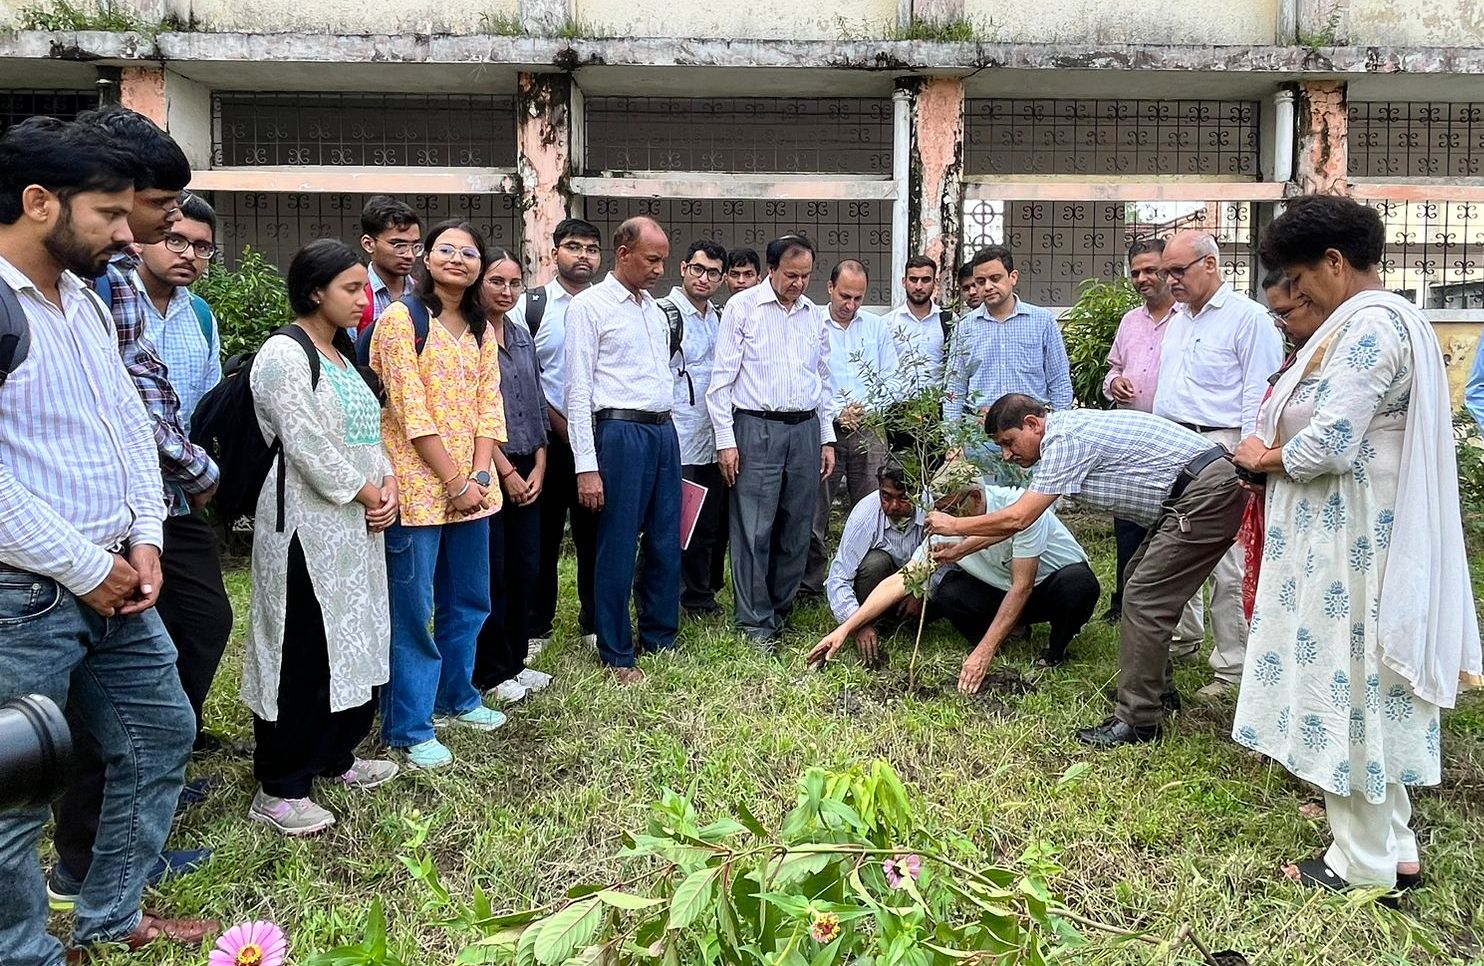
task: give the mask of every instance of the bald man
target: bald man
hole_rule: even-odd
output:
[[[1283,363],[1282,339],[1264,307],[1233,288],[1223,276],[1219,246],[1208,233],[1182,231],[1168,241],[1161,258],[1161,270],[1175,299],[1186,307],[1170,319],[1163,342],[1153,411],[1231,451],[1255,429],[1257,414],[1267,388],[1267,379]],[[1215,679],[1199,691],[1201,698],[1216,698],[1234,689],[1241,680],[1248,630],[1242,606],[1244,549],[1237,545],[1220,561],[1211,577],[1211,619],[1214,644],[1210,659]],[[1200,593],[1191,603],[1199,607]]]
[[[567,416],[581,506],[598,514],[593,594],[595,630],[600,657],[621,685],[639,682],[645,677],[636,662],[639,651],[672,649],[678,629],[681,552],[679,529],[681,464],[677,434],[671,420],[673,386],[668,320],[650,293],[662,274],[670,243],[657,222],[640,216],[623,222],[613,236],[615,267],[603,281],[574,296],[566,316]],[[629,617],[631,595],[637,590],[639,642],[636,648]],[[636,550],[642,533],[643,570],[635,586]]]

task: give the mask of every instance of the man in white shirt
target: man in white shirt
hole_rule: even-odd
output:
[[[707,404],[717,438],[718,461],[724,477],[733,488],[730,520],[733,587],[737,625],[761,648],[772,651],[803,577],[820,480],[830,477],[835,463],[834,403],[831,388],[830,341],[821,310],[804,295],[814,266],[814,247],[804,236],[790,235],[771,242],[767,250],[768,277],[764,283],[733,295],[723,311]]]
[[[876,487],[876,474],[886,458],[886,442],[880,430],[866,422],[872,412],[883,408],[898,399],[898,356],[892,334],[881,317],[861,309],[869,283],[865,264],[848,258],[833,267],[828,285],[830,304],[826,314],[826,328],[830,342],[829,362],[835,409],[835,470],[822,482],[814,516],[809,556],[801,593],[813,596],[821,594],[829,559],[827,545],[829,523],[835,501],[843,484],[852,508]]]
[[[692,243],[681,264],[681,284],[657,301],[662,311],[673,313],[684,329],[680,354],[671,360],[675,373],[672,414],[679,441],[682,477],[707,489],[688,547],[683,551],[681,605],[687,615],[705,616],[720,612],[715,596],[724,583],[729,493],[717,463],[715,437],[705,399],[710,384],[720,316],[711,299],[721,285],[727,252],[715,242],[700,240]]]
[[[574,297],[567,314],[566,352],[567,372],[566,408],[579,503],[597,516],[593,602],[598,651],[620,684],[637,683],[645,677],[635,663],[639,649],[657,651],[673,648],[679,624],[680,546],[680,453],[671,411],[674,392],[668,320],[649,292],[663,274],[670,243],[663,229],[650,218],[628,218],[616,231],[614,269],[603,281]],[[640,640],[636,649],[630,621],[630,596],[636,596]],[[636,549],[642,536],[643,568],[635,585]]]
[[[907,564],[925,537],[922,514],[913,508],[902,466],[888,461],[877,472],[878,489],[857,503],[848,517],[826,581],[826,592],[832,613],[841,624],[850,619],[876,587]],[[875,663],[879,637],[876,626],[873,622],[862,625],[855,633],[857,648],[868,663]],[[922,602],[913,597],[903,602],[899,616],[915,616]]]
[[[569,515],[575,552],[579,606],[579,627],[586,643],[594,646],[593,587],[596,517],[578,504],[565,404],[566,316],[574,296],[590,287],[601,262],[600,231],[587,221],[566,218],[554,230],[552,258],[557,274],[548,284],[526,292],[513,308],[508,317],[525,324],[532,335],[551,427],[547,450],[547,466],[541,497],[541,564],[531,602],[530,618],[532,638],[527,657],[535,657],[547,641],[553,628],[558,596],[558,565]]]
[[[1182,231],[1167,242],[1161,262],[1174,299],[1187,307],[1169,321],[1163,342],[1153,411],[1233,451],[1241,440],[1254,432],[1258,410],[1268,387],[1267,378],[1280,367],[1283,357],[1282,340],[1264,307],[1237,291],[1222,277],[1219,246],[1209,234]],[[1210,662],[1216,679],[1198,693],[1212,699],[1240,684],[1248,630],[1242,606],[1244,549],[1235,545],[1214,571],[1210,582],[1213,646]]]
[[[900,380],[905,395],[913,395],[941,382],[943,378],[943,363],[948,326],[944,312],[934,300],[938,268],[934,259],[917,254],[908,259],[903,280],[905,301],[884,317],[895,344],[901,367]]]

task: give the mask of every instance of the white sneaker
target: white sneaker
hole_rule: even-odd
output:
[[[527,659],[534,658],[539,655],[548,643],[548,638],[530,638],[528,641],[528,646]]]
[[[528,694],[538,692],[549,686],[553,679],[551,675],[529,668],[524,668],[513,680],[523,687]]]
[[[363,790],[373,789],[390,781],[399,773],[399,766],[393,761],[382,759],[364,759],[356,758],[350,769],[340,776],[339,780],[347,786]]]
[[[515,677],[502,682],[485,692],[486,696],[492,696],[501,703],[507,705],[517,703],[526,697],[530,690]]]
[[[323,831],[334,825],[336,820],[334,815],[307,798],[285,799],[268,795],[259,788],[249,808],[248,819],[272,827],[286,836],[295,837],[309,836]]]
[[[588,647],[597,648],[597,635],[593,633],[582,635],[582,643]]]

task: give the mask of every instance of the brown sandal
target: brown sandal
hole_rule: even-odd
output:
[[[138,925],[129,935],[111,943],[100,943],[90,947],[75,947],[68,951],[67,959],[69,964],[88,963],[93,953],[111,947],[121,947],[130,951],[139,950],[154,942],[167,941],[183,945],[198,947],[221,934],[222,929],[220,921],[204,919],[167,919],[144,911]]]

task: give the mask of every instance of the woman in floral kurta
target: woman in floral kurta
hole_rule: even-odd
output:
[[[1242,442],[1236,462],[1248,470],[1268,473],[1265,537],[1245,669],[1233,731],[1235,740],[1280,762],[1294,775],[1323,789],[1335,842],[1325,856],[1292,865],[1288,875],[1308,885],[1332,888],[1412,882],[1419,869],[1406,788],[1440,781],[1440,710],[1423,695],[1387,634],[1390,600],[1382,593],[1385,583],[1414,579],[1428,567],[1394,559],[1401,490],[1407,500],[1458,502],[1456,481],[1439,472],[1413,484],[1403,452],[1418,440],[1437,437],[1436,409],[1447,419],[1447,388],[1438,344],[1427,323],[1405,300],[1382,290],[1375,268],[1381,253],[1381,225],[1375,211],[1345,199],[1304,199],[1274,223],[1264,241],[1263,260],[1286,269],[1295,290],[1327,318],[1277,383],[1259,418],[1258,435]],[[1447,606],[1472,609],[1467,593]],[[1431,582],[1454,578],[1445,566]],[[1426,626],[1408,632],[1426,637]]]

